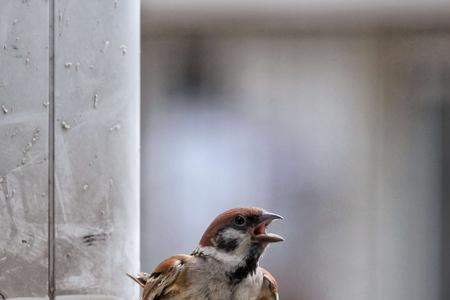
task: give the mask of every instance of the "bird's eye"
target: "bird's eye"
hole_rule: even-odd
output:
[[[234,221],[236,225],[241,226],[245,224],[246,222],[246,220],[244,216],[240,215],[239,215],[235,217]]]

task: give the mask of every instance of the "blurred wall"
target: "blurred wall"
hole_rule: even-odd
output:
[[[443,268],[439,267],[443,260],[441,208],[445,200],[442,193],[443,125],[442,108],[446,95],[445,72],[450,57],[448,35],[394,34],[291,34],[205,34],[183,35],[168,34],[148,35],[143,39],[142,115],[142,270],[150,271],[162,258],[172,254],[191,251],[212,218],[224,209],[244,205],[257,205],[284,215],[285,221],[273,225],[272,230],[285,236],[287,241],[269,248],[262,264],[272,271],[280,282],[282,299],[346,300],[379,299],[403,300],[444,299]]]
[[[449,236],[441,234],[449,212],[441,211],[449,199],[442,193],[449,180],[443,172],[445,157],[445,139],[450,133],[445,126],[444,106],[448,103],[450,48],[449,35],[435,34],[437,35],[412,35],[388,36],[383,41],[383,47],[380,51],[383,68],[383,115],[380,126],[382,133],[379,153],[376,220],[377,232],[376,246],[377,260],[374,266],[377,271],[377,299],[448,299],[448,283],[441,274],[448,272],[448,266],[443,265],[448,253],[444,252],[443,244],[448,243]]]

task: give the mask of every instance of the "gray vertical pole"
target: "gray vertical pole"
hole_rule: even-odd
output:
[[[46,297],[47,290],[48,251],[47,247],[48,205],[48,116],[49,112],[48,95],[48,45],[48,1],[31,1],[1,0],[0,5],[0,299],[25,296]]]
[[[137,272],[139,267],[139,32],[139,0],[103,0],[99,1],[85,0],[56,0],[55,13],[55,213],[55,281],[56,295],[81,294],[96,294],[119,297],[123,299],[138,299],[135,284],[125,276],[125,272]]]
[[[80,299],[89,294],[90,299],[136,299],[138,290],[125,276],[125,272],[137,272],[139,267],[139,24],[139,0],[103,0],[43,0],[27,1],[5,0],[0,3],[0,229],[0,298],[21,297]]]

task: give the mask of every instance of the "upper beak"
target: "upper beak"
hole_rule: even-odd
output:
[[[268,212],[264,212],[259,218],[260,223],[263,223],[267,221],[272,221],[278,219],[284,220],[282,219],[285,219],[281,216],[280,215]]]
[[[258,225],[255,227],[254,232],[254,241],[260,243],[272,243],[284,241],[284,238],[276,234],[272,233],[267,233],[266,230],[266,226],[272,222],[273,220],[282,219],[283,219],[283,217],[277,214],[266,212],[265,212],[259,217],[258,221]]]

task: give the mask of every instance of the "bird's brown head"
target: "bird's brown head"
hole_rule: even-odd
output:
[[[284,219],[279,215],[270,213],[260,208],[254,207],[245,207],[243,208],[235,208],[224,212],[215,218],[213,222],[209,226],[203,235],[199,245],[201,247],[213,247],[225,252],[233,252],[246,242],[248,246],[257,245],[264,247],[271,243],[283,241],[282,237],[276,234],[265,232],[271,222],[277,219]]]

